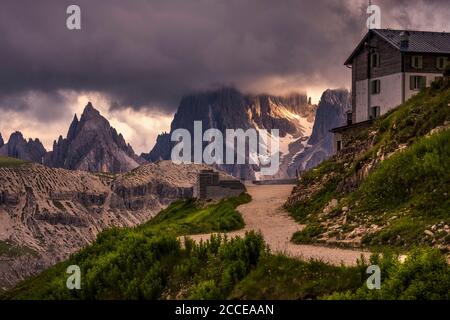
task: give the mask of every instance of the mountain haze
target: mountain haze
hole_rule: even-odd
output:
[[[226,129],[246,129],[266,130],[279,129],[280,141],[280,150],[285,158],[289,151],[289,145],[295,142],[306,141],[310,135],[314,121],[316,106],[308,103],[307,95],[301,94],[293,94],[286,96],[276,96],[263,94],[259,95],[244,94],[233,88],[223,88],[216,90],[193,94],[183,97],[172,122],[170,132],[159,135],[155,147],[147,154],[141,156],[150,161],[156,161],[162,159],[170,159],[172,147],[176,144],[170,141],[172,132],[180,128],[187,129],[194,138],[194,121],[201,121],[203,132],[214,127],[224,133]],[[243,165],[226,164],[218,166],[238,178],[252,180],[259,177],[259,165],[251,165],[247,163]],[[286,176],[286,172],[280,172],[279,176]]]

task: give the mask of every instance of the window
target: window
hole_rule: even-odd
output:
[[[378,106],[373,106],[375,107],[371,107],[370,115],[370,119],[374,119],[379,117],[380,115],[380,107]]]
[[[411,76],[410,79],[410,89],[413,90],[420,90],[426,87],[426,77],[424,76]]]
[[[342,142],[343,141],[339,140],[337,142],[337,151],[340,151],[342,148]]]
[[[448,59],[447,57],[438,57],[436,63],[437,68],[440,70],[444,70],[447,65],[449,64]]]
[[[346,115],[347,117],[347,125],[351,125],[352,123],[352,113],[350,110],[349,113],[348,111]]]
[[[380,57],[379,53],[372,53],[370,56],[370,64],[371,68],[376,68],[380,66]]]
[[[412,56],[411,61],[411,66],[416,69],[422,69],[423,67],[423,56]]]
[[[379,94],[380,92],[380,80],[373,80],[371,83],[371,94]]]

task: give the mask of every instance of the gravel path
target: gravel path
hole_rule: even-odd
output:
[[[228,236],[243,236],[246,231],[254,230],[261,232],[266,242],[273,252],[280,252],[292,257],[307,259],[316,258],[335,265],[339,265],[342,263],[346,265],[355,265],[357,260],[363,254],[367,259],[371,253],[355,250],[351,250],[311,245],[297,245],[290,242],[293,233],[300,230],[304,227],[293,220],[282,207],[293,189],[293,185],[262,185],[258,186],[247,186],[248,192],[252,197],[253,200],[249,203],[239,206],[238,209],[241,213],[246,224],[243,230],[228,233]],[[205,240],[210,238],[211,234],[190,235],[189,237],[196,241]]]

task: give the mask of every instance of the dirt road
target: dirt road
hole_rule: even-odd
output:
[[[280,252],[289,256],[306,259],[316,258],[335,265],[343,263],[346,265],[352,265],[356,264],[357,259],[364,255],[367,259],[370,254],[362,251],[333,248],[311,245],[297,245],[290,242],[292,235],[297,231],[301,230],[304,226],[294,221],[282,207],[292,190],[293,185],[262,185],[258,186],[247,186],[248,192],[252,197],[252,202],[237,207],[241,213],[246,225],[243,230],[228,233],[228,236],[243,236],[246,231],[254,230],[261,232],[266,242],[273,252]],[[192,235],[191,238],[197,241],[209,239],[210,234],[205,234],[201,235]]]

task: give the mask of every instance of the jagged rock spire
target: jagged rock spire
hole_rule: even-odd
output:
[[[45,155],[46,151],[39,139],[28,139],[28,141],[24,138],[22,133],[20,131],[16,131],[12,133],[6,145],[0,135],[0,147],[2,147],[2,155],[36,162],[41,163],[42,161],[42,157]]]
[[[95,109],[90,101],[84,109],[80,119],[75,115],[69,128],[67,138],[60,137],[54,146],[53,151],[48,154],[45,159],[45,164],[52,167],[59,167],[69,169],[92,171],[125,172],[135,168],[146,161],[138,157],[125,141],[122,135],[112,128],[108,120],[101,115],[99,111]]]

